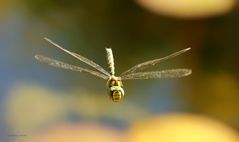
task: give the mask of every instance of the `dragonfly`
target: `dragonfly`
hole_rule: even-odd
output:
[[[179,78],[187,76],[191,74],[193,70],[184,68],[174,69],[155,71],[141,71],[143,70],[150,67],[154,66],[164,61],[175,57],[191,49],[187,48],[171,54],[162,58],[147,61],[136,65],[132,67],[124,72],[119,76],[115,76],[115,69],[113,53],[111,48],[106,48],[107,61],[109,66],[109,72],[99,65],[91,60],[81,55],[67,50],[59,45],[48,38],[43,38],[50,43],[55,47],[65,52],[95,69],[96,70],[92,70],[73,65],[41,55],[35,55],[35,59],[36,59],[41,62],[48,64],[48,65],[68,70],[79,72],[83,72],[88,73],[94,76],[107,80],[106,87],[107,85],[107,93],[110,99],[114,102],[119,102],[124,97],[125,93],[123,87],[122,79],[123,80],[148,79],[152,79],[173,78]]]

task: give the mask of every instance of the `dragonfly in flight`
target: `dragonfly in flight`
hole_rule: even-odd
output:
[[[193,70],[183,68],[177,69],[173,69],[157,71],[142,72],[142,70],[156,65],[162,62],[171,58],[173,58],[191,49],[187,48],[171,54],[162,58],[160,58],[144,62],[136,65],[132,67],[124,72],[119,76],[115,76],[115,70],[113,54],[111,48],[106,48],[107,59],[109,66],[109,72],[108,72],[102,67],[91,60],[76,53],[69,51],[65,49],[48,38],[45,37],[44,39],[56,47],[72,56],[81,61],[96,69],[95,71],[66,63],[47,57],[40,55],[35,55],[35,58],[40,61],[55,67],[61,68],[78,72],[85,72],[90,74],[101,78],[107,80],[107,92],[110,98],[113,102],[119,102],[124,96],[125,95],[123,87],[122,80],[145,79],[150,79],[173,78],[178,78],[187,76],[191,74]]]

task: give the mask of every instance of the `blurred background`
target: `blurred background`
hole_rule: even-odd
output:
[[[239,29],[239,9],[237,0],[173,0],[103,0],[99,1],[93,0],[81,0],[77,1],[63,0],[0,0],[0,135],[0,142],[136,142],[228,142],[238,142],[239,118]],[[189,68],[193,70],[193,75],[178,79],[142,80],[132,80],[123,82],[126,95],[120,103],[114,103],[108,98],[106,90],[106,81],[84,73],[73,72],[51,67],[35,60],[34,55],[39,54],[51,57],[72,64],[91,69],[92,68],[64,53],[43,40],[43,37],[47,37],[69,50],[80,54],[92,60],[107,69],[107,64],[105,54],[105,46],[113,49],[117,75],[134,65],[145,61],[165,56],[185,48],[191,47],[190,51],[148,70],[158,70],[176,68]]]

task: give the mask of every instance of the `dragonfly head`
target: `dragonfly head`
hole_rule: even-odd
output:
[[[124,91],[122,87],[116,86],[112,86],[111,88],[110,86],[109,92],[109,96],[113,102],[118,102],[122,99],[124,95]]]
[[[122,87],[123,85],[121,80],[119,80],[121,79],[117,77],[113,77],[109,79],[107,83],[108,90],[108,94],[112,101],[117,102],[118,102],[122,99],[124,95],[124,91]]]

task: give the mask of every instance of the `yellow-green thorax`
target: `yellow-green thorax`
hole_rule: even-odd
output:
[[[118,102],[122,99],[124,95],[124,91],[122,87],[123,85],[121,79],[118,77],[112,76],[108,79],[107,84],[108,94],[110,98],[113,102]]]

